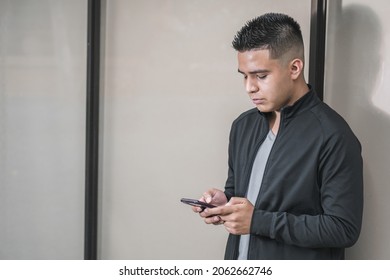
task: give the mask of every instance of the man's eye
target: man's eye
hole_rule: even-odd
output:
[[[257,78],[260,79],[264,79],[268,76],[266,75],[257,75]]]

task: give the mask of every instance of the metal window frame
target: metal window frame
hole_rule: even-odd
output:
[[[309,84],[313,87],[317,94],[320,99],[323,100],[324,94],[324,85],[325,63],[326,35],[326,20],[327,4],[327,0],[312,0],[311,5],[311,15],[310,38],[310,48],[309,71]]]
[[[99,155],[99,133],[100,87],[100,59],[101,15],[101,0],[88,0],[88,5],[87,58],[87,90],[86,97],[87,101],[86,120],[86,142],[85,177],[85,212],[84,245],[84,260],[97,260],[98,228],[98,189]]]

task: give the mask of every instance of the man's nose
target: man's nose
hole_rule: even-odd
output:
[[[259,88],[256,82],[253,78],[248,77],[246,80],[245,85],[247,93],[254,93],[260,90],[259,89]]]

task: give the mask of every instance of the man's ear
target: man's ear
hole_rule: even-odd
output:
[[[290,63],[290,71],[291,77],[294,81],[295,80],[299,77],[303,70],[304,66],[304,64],[302,60],[298,58],[294,58]]]

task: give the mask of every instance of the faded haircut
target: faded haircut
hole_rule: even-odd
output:
[[[302,35],[300,26],[294,19],[287,15],[278,13],[268,13],[248,21],[236,34],[232,43],[233,48],[237,51],[241,52],[259,49],[266,49],[270,51],[270,57],[273,59],[277,59],[291,50],[293,50],[295,54],[299,55],[302,60],[304,59],[304,48]]]

